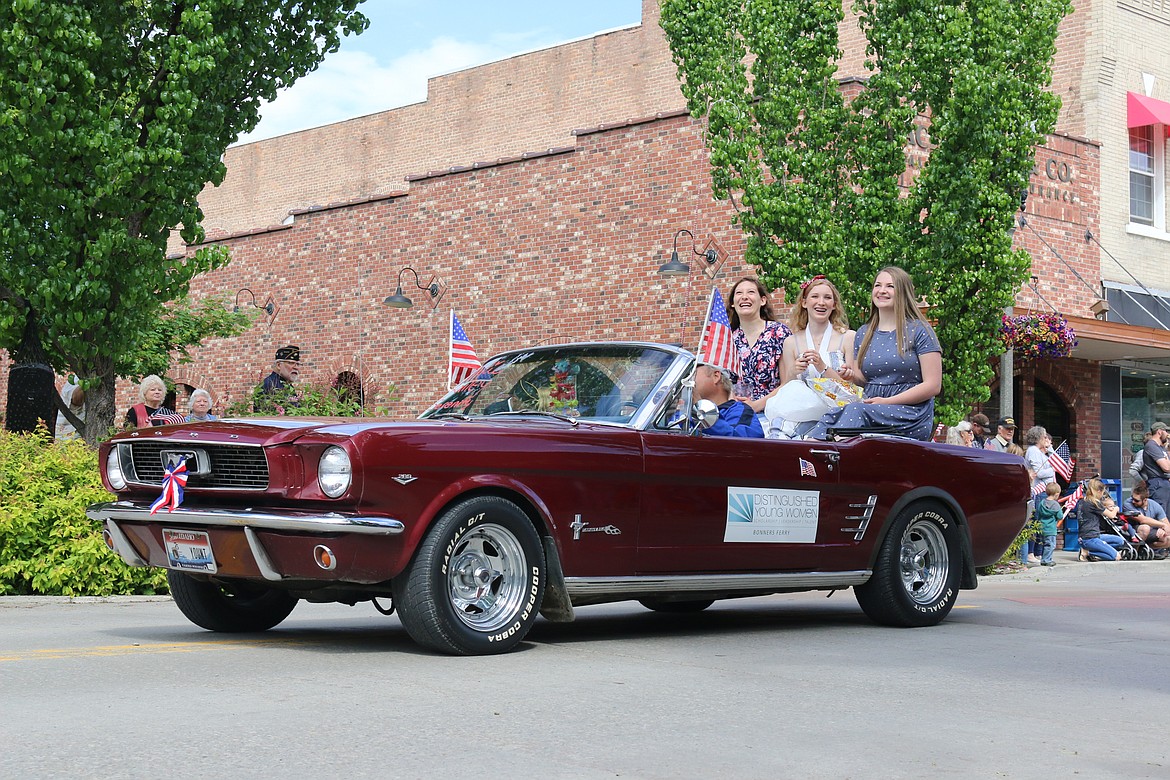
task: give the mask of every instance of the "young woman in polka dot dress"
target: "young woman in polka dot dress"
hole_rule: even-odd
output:
[[[828,428],[864,428],[880,426],[891,433],[921,440],[929,440],[933,431],[934,398],[941,390],[942,359],[940,345],[932,328],[920,315],[912,281],[904,270],[890,265],[879,272],[872,287],[870,316],[867,323],[857,329],[853,358],[840,373],[845,378],[865,385],[864,400],[826,414],[809,435],[815,438],[826,438]]]

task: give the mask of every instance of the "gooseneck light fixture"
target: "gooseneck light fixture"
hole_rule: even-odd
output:
[[[409,308],[413,306],[412,300],[403,294],[402,279],[404,274],[409,271],[413,275],[415,286],[419,289],[425,291],[428,295],[432,304],[432,308],[436,308],[445,290],[441,280],[433,276],[426,286],[422,284],[416,271],[411,267],[407,266],[400,270],[398,277],[396,289],[393,294],[384,299],[383,303],[393,308]]]
[[[683,276],[689,274],[691,269],[689,263],[680,260],[677,247],[679,236],[685,233],[692,238],[692,254],[702,257],[708,266],[714,266],[719,259],[715,248],[710,248],[705,251],[700,251],[695,248],[697,241],[693,233],[685,229],[681,229],[674,234],[673,247],[670,259],[659,267],[657,274],[668,277]]]
[[[262,305],[257,303],[255,294],[248,288],[242,288],[236,293],[233,313],[240,311],[240,298],[241,294],[246,293],[251,297],[251,303],[254,307],[265,311],[270,317],[274,315],[275,311],[275,305],[270,295],[267,301]]]

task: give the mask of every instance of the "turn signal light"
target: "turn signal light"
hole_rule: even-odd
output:
[[[103,529],[102,533],[102,537],[104,542],[108,548],[112,551],[117,551],[114,545],[113,538],[108,529]]]
[[[337,562],[336,557],[332,551],[327,547],[323,545],[317,545],[314,549],[314,559],[318,566],[324,570],[331,571],[335,569]]]

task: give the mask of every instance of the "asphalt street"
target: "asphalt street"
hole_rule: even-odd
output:
[[[867,622],[850,592],[794,594],[723,602],[698,615],[654,614],[633,603],[582,608],[574,624],[539,623],[519,650],[499,657],[459,658],[427,654],[414,646],[395,618],[378,615],[371,606],[300,605],[283,625],[262,635],[211,634],[187,623],[168,598],[0,598],[0,778],[154,778],[167,775],[237,778],[445,778],[469,776],[539,778],[1163,778],[1170,775],[1165,723],[1170,710],[1167,658],[1170,645],[1170,562],[1075,564],[1060,552],[1061,566],[981,579],[940,627],[890,630]]]

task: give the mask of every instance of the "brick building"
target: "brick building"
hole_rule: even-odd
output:
[[[697,272],[680,280],[657,276],[677,230],[687,229],[725,258],[714,283],[724,289],[750,270],[742,265],[743,238],[731,225],[731,207],[712,201],[700,124],[686,115],[654,0],[643,0],[643,23],[433,79],[426,102],[230,149],[226,182],[202,197],[210,240],[231,247],[233,264],[194,283],[194,292],[249,290],[262,301],[271,295],[279,308],[242,337],[197,348],[194,361],[171,372],[179,384],[213,389],[220,406],[246,392],[267,369],[277,345],[301,344],[305,378],[324,383],[346,370],[360,376],[371,403],[406,417],[420,411],[443,388],[449,311],[455,310],[481,356],[519,344],[574,338],[634,338],[695,344],[712,280]],[[1069,442],[1079,459],[1078,475],[1120,476],[1134,425],[1170,418],[1170,316],[1141,321],[1135,301],[1157,313],[1170,293],[1170,234],[1165,233],[1165,125],[1129,110],[1135,92],[1154,114],[1170,95],[1170,4],[1162,0],[1076,0],[1076,10],[1062,25],[1052,87],[1064,100],[1057,131],[1040,148],[1016,242],[1033,256],[1034,281],[1016,297],[1019,311],[1056,308],[1072,320],[1081,342],[1072,358],[1014,364],[1010,384],[997,382],[987,411],[994,416],[1006,387],[1012,387],[1010,407],[1023,428],[1038,422]],[[415,307],[401,311],[381,305],[408,265],[426,283],[436,275],[447,289],[435,310],[404,280]],[[859,35],[846,21],[843,30],[844,79],[861,78]],[[1148,136],[1150,175],[1130,169],[1132,146]],[[1151,196],[1131,210],[1131,188],[1148,184]],[[908,143],[908,161],[926,152],[917,136]],[[126,388],[119,395],[120,409],[131,399]]]

